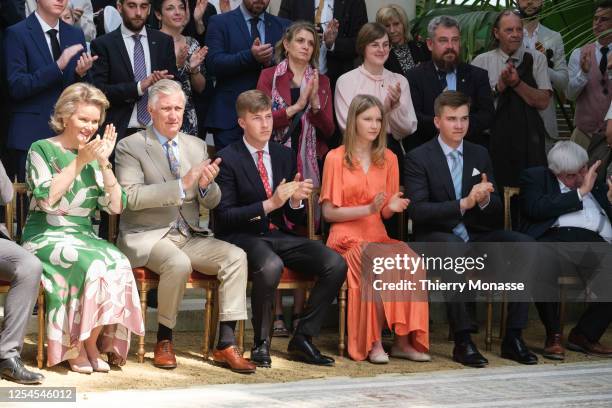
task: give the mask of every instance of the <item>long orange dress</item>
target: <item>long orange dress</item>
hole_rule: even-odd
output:
[[[395,253],[401,252],[413,257],[418,257],[405,243],[389,238],[380,215],[373,214],[366,217],[351,221],[333,223],[327,241],[327,245],[342,255],[348,264],[347,280],[348,284],[348,353],[353,360],[365,360],[374,343],[381,339],[381,331],[376,329],[383,323],[377,321],[376,306],[371,297],[363,297],[362,289],[373,290],[362,286],[362,254],[364,246],[369,243],[395,244],[391,247]],[[388,148],[385,153],[385,164],[381,167],[371,164],[366,174],[358,164],[350,170],[344,161],[344,145],[328,152],[325,162],[320,199],[321,204],[326,200],[339,207],[360,206],[370,204],[378,192],[386,192],[387,200],[399,190],[399,176],[396,156]],[[384,315],[388,326],[394,330],[397,335],[406,335],[412,332],[411,344],[417,351],[427,352],[429,348],[429,312],[426,292],[421,291],[418,297],[420,301],[383,301]],[[421,279],[425,279],[425,269],[419,268],[412,279],[417,282]]]

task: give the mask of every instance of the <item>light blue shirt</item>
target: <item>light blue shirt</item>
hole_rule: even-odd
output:
[[[177,159],[180,158],[180,154],[179,141],[178,137],[174,137],[174,145],[170,146],[166,144],[169,140],[168,138],[162,135],[153,127],[152,128],[153,132],[165,151],[166,155],[168,155],[167,149],[172,148],[174,155]],[[181,193],[181,199],[184,199],[186,195],[183,186],[181,178],[178,178],[179,185]],[[200,195],[203,197],[207,194],[208,188],[204,189],[199,188]]]
[[[257,26],[260,36],[261,44],[265,44],[265,22],[264,20],[265,16],[265,12],[258,16],[258,22]],[[244,6],[242,2],[239,7],[242,14],[245,20],[249,34],[251,33],[251,24],[249,20],[254,17],[250,13]]]
[[[447,90],[452,91],[456,91],[457,89],[457,77],[456,70],[454,70],[454,71],[446,73]],[[436,68],[436,74],[437,76],[440,71],[435,64],[434,65]]]

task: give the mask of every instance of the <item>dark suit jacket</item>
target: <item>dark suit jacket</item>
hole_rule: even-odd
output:
[[[582,210],[583,205],[575,191],[561,193],[557,177],[547,167],[542,166],[526,169],[521,173],[520,182],[520,205],[521,211],[520,230],[536,239],[542,236],[556,221],[562,215]],[[591,192],[612,223],[612,206],[607,198],[607,188],[604,183],[600,182],[596,184]]]
[[[316,114],[309,113],[309,117],[310,123],[317,129],[317,148],[318,154],[322,157],[328,151],[327,142],[334,132],[335,128],[333,113],[333,94],[331,90],[329,80],[326,75],[319,75],[319,87],[318,94],[320,102],[320,111]],[[277,78],[276,86],[281,96],[289,106],[296,102],[291,100],[291,81],[294,75],[289,68],[285,74]],[[272,84],[276,67],[269,67],[262,71],[257,84],[257,88],[270,96],[272,91]],[[287,117],[285,109],[273,111],[273,125],[274,129],[284,128],[291,125],[291,121]],[[299,146],[295,146],[296,151]]]
[[[288,202],[282,207],[265,216],[262,203],[267,199],[266,193],[257,168],[253,159],[243,141],[239,140],[222,149],[217,155],[222,159],[219,176],[215,179],[220,188],[222,196],[221,201],[214,211],[214,230],[217,235],[231,241],[232,235],[238,233],[257,235],[269,231],[270,222],[287,232],[284,216],[293,223],[303,224],[305,215],[304,208],[295,210],[291,209]],[[296,172],[296,165],[291,149],[273,142],[268,142],[272,165],[272,190],[275,191],[282,179],[289,181],[294,179]]]
[[[406,196],[411,200],[408,210],[409,215],[413,222],[416,237],[421,233],[438,232],[452,233],[452,229],[460,222],[464,223],[470,235],[491,231],[498,228],[501,224],[503,207],[500,197],[497,191],[491,194],[489,204],[482,210],[478,205],[461,215],[459,199],[468,195],[474,185],[480,182],[482,173],[486,173],[489,181],[495,186],[495,182],[490,158],[487,151],[484,147],[465,141],[463,145],[463,162],[462,197],[456,197],[450,171],[442,149],[436,137],[408,153],[404,162]],[[474,169],[478,170],[481,174],[472,176]]]
[[[239,6],[237,8],[229,12],[212,16],[207,30],[206,41],[209,51],[206,59],[207,69],[210,75],[216,77],[215,95],[207,112],[206,127],[214,129],[231,129],[237,126],[237,116],[235,108],[236,100],[240,93],[255,88],[263,65],[256,61],[251,52],[252,42],[250,33]],[[264,13],[265,29],[265,42],[274,45],[279,41],[290,21],[276,17],[268,13]]]
[[[139,98],[132,65],[119,27],[114,31],[95,39],[91,44],[92,54],[98,56],[91,70],[93,83],[104,92],[110,103],[110,107],[107,112],[106,123],[113,123],[117,130],[119,140],[125,136],[134,105]],[[147,36],[150,53],[151,67],[151,72],[158,70],[166,70],[176,78],[177,73],[173,39],[166,34],[153,29],[147,28]]]
[[[355,44],[357,35],[362,26],[368,22],[367,10],[366,5],[364,0],[334,0],[334,7],[333,16],[339,23],[339,31],[335,44],[334,51],[328,51],[327,56],[327,73],[333,87],[341,75],[355,68],[355,60],[357,56],[355,48]],[[281,17],[287,18],[293,21],[303,20],[311,22],[314,22],[315,14],[314,2],[310,0],[282,0],[278,14]]]
[[[433,122],[435,98],[441,93],[443,89],[437,76],[437,72],[433,61],[426,61],[408,72],[408,78],[413,105],[418,119],[418,128],[416,132],[406,139],[407,148],[410,150],[426,142],[438,134]],[[488,74],[486,70],[461,62],[457,68],[457,91],[461,92],[470,97],[471,101],[470,114],[470,126],[465,139],[474,143],[485,144],[486,139],[483,133],[492,123],[494,116],[493,98],[489,83]]]
[[[54,135],[48,124],[54,106],[62,91],[70,85],[80,80],[75,70],[80,53],[73,57],[62,73],[53,59],[40,24],[33,12],[28,18],[6,29],[4,41],[5,49],[4,57],[10,100],[11,115],[8,133],[7,147],[20,150],[28,150],[33,142]],[[85,39],[82,31],[59,20],[59,40],[62,50],[76,44],[81,44],[86,49]]]

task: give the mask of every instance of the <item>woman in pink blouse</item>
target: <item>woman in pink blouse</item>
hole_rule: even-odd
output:
[[[401,140],[417,130],[417,119],[413,106],[408,82],[404,76],[391,72],[383,67],[389,56],[390,48],[389,39],[385,27],[378,23],[367,23],[359,31],[356,42],[357,53],[363,58],[363,64],[357,68],[341,76],[337,81],[335,93],[335,111],[338,124],[342,131],[345,131],[349,107],[354,97],[359,94],[365,94],[377,97],[383,104],[388,125],[387,130],[387,147],[397,156],[400,168],[402,168],[404,153]],[[404,173],[400,171],[400,179]]]

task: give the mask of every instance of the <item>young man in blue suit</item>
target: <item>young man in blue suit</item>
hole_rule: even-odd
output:
[[[215,145],[218,150],[242,138],[242,130],[237,124],[235,105],[238,95],[243,92],[255,88],[262,68],[272,65],[274,46],[281,38],[286,28],[291,22],[265,12],[270,0],[243,0],[242,4],[232,11],[211,17],[206,36],[206,43],[210,50],[206,59],[208,72],[216,78],[215,96],[211,103],[207,114],[206,125],[213,132]]]
[[[17,174],[20,180],[25,179],[25,162],[28,149],[34,141],[50,137],[53,133],[48,124],[53,107],[62,91],[68,86],[85,78],[95,59],[85,52],[85,39],[82,31],[63,22],[59,18],[66,6],[68,0],[37,0],[37,10],[24,20],[8,28],[4,39],[5,51],[4,55],[10,99],[11,113],[6,147],[11,150],[11,162],[9,175]]]
[[[221,160],[220,172],[216,179],[221,191],[221,200],[215,210],[214,229],[217,237],[234,244],[243,249],[247,254],[249,277],[253,284],[251,296],[254,343],[251,353],[251,361],[259,366],[270,367],[271,362],[269,350],[273,299],[284,267],[307,276],[316,276],[317,280],[288,347],[290,357],[317,365],[333,365],[335,360],[322,354],[312,343],[312,337],[317,336],[327,309],[335,298],[346,277],[347,265],[341,256],[320,242],[295,235],[286,223],[303,224],[305,213],[302,200],[307,199],[312,189],[312,180],[300,180],[300,175],[296,173],[296,163],[290,148],[269,141],[272,131],[271,100],[259,90],[251,90],[240,94],[236,103],[239,124],[244,133],[243,137],[219,152],[218,156]]]

